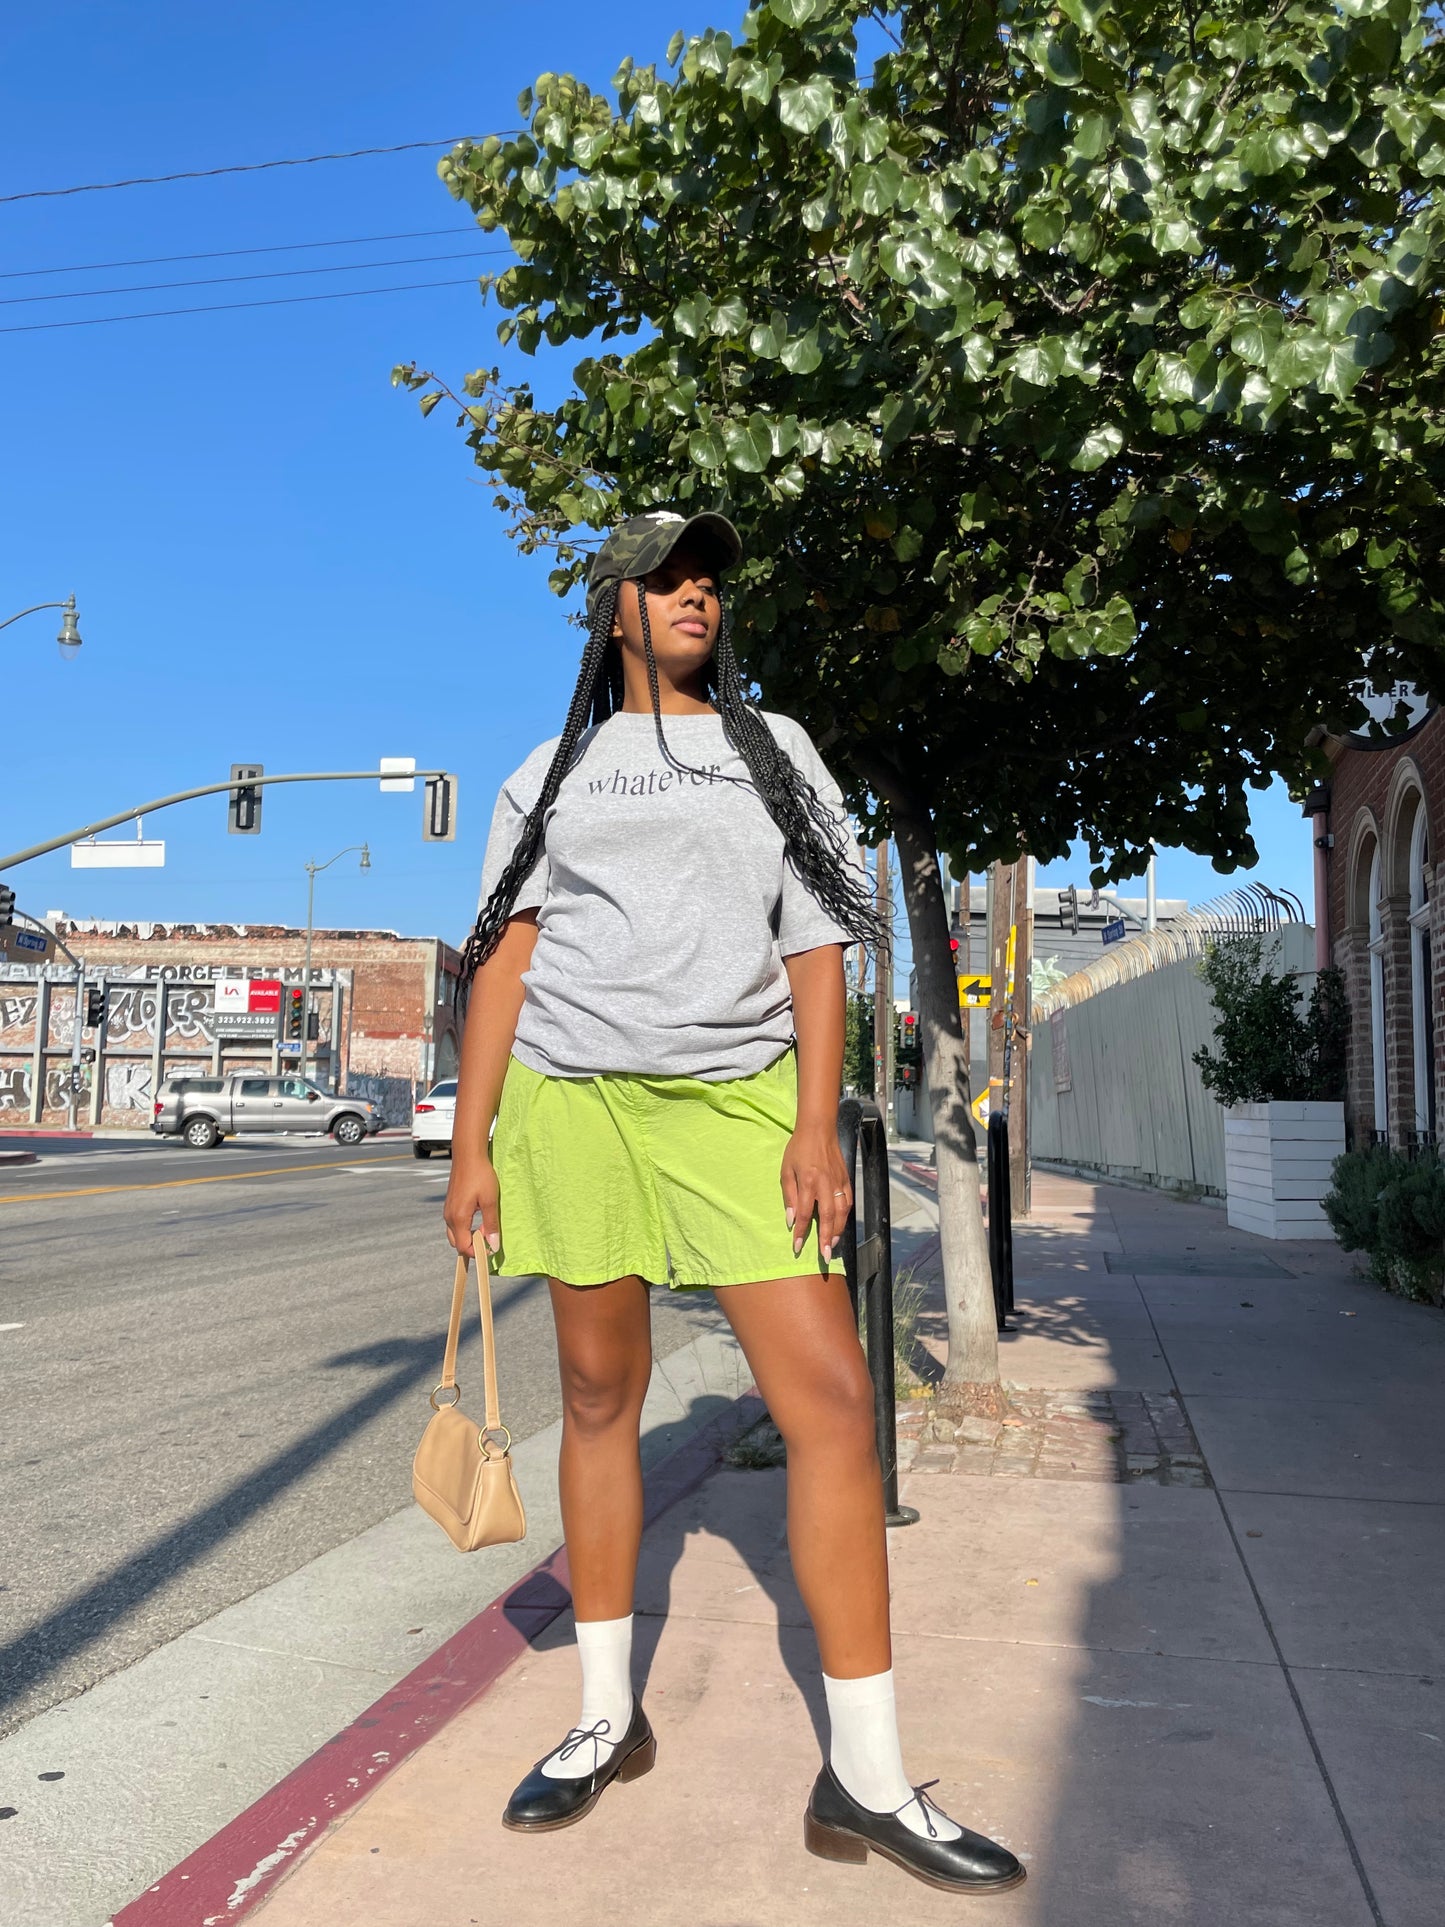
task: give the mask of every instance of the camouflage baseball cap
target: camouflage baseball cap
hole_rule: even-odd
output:
[[[613,529],[593,559],[588,576],[587,603],[589,615],[604,583],[642,577],[661,565],[686,538],[693,537],[716,552],[719,569],[732,567],[741,559],[742,545],[734,525],[722,514],[708,511],[689,517],[667,510],[655,510],[630,518]]]

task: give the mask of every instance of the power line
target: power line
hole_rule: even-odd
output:
[[[0,326],[0,333],[49,331],[147,319],[248,309],[279,305],[295,305],[309,302],[330,301],[393,292],[466,285],[476,286],[477,277],[470,276],[457,279],[292,297],[273,298],[239,303],[228,303],[106,317],[95,317],[59,322]]]
[[[136,284],[22,297],[0,297],[0,305],[20,305],[183,288],[202,287],[279,278],[293,278],[343,272],[360,272],[382,266],[407,265],[472,258],[480,254],[510,253],[506,248],[470,249],[463,251],[432,256],[394,258],[387,260],[321,266],[309,268],[203,278],[156,284]]]
[[[240,164],[147,177],[136,177],[123,180],[30,191],[0,196],[0,205],[38,198],[61,197],[96,191],[107,191],[143,185],[164,184],[187,180],[206,179],[227,175],[413,151],[421,149],[454,146],[467,137],[453,137],[446,140],[430,140],[274,160],[257,163]]]
[[[447,234],[459,235],[473,231],[450,226],[437,230],[425,230],[304,243],[274,244],[259,247],[192,253],[166,257],[151,257],[40,269],[0,272],[0,279],[34,278],[52,275],[106,271],[153,265],[166,265],[198,261],[357,245],[368,245],[413,238],[431,238]]]

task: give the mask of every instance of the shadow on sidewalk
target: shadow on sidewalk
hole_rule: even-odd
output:
[[[341,1450],[349,1440],[388,1409],[434,1383],[447,1329],[444,1316],[437,1328],[421,1337],[380,1341],[326,1358],[323,1369],[369,1368],[387,1373],[368,1392],[309,1428],[300,1437],[236,1481],[212,1501],[91,1582],[62,1605],[0,1647],[0,1711],[91,1644],[273,1503],[277,1496]],[[520,1305],[542,1285],[540,1279],[519,1285],[494,1312],[501,1333]],[[459,1360],[481,1346],[477,1329],[465,1328]],[[94,1416],[103,1425],[103,1407]]]

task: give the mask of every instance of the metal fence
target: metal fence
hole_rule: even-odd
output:
[[[1034,1003],[1030,1080],[1031,1147],[1033,1159],[1177,1189],[1223,1194],[1225,1188],[1223,1115],[1192,1059],[1196,1050],[1211,1045],[1217,1016],[1207,987],[1197,973],[1197,960],[1209,939],[1257,931],[1265,935],[1268,966],[1296,974],[1307,996],[1314,974],[1313,929],[1280,913],[1274,924],[1244,922],[1249,903],[1234,899],[1234,923],[1209,919],[1209,906],[1180,923],[1111,947],[1099,960],[1039,994]]]

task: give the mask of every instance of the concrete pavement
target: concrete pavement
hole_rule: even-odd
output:
[[[0,1474],[4,1483],[7,1551],[0,1601],[0,1736],[410,1505],[409,1463],[441,1357],[452,1272],[439,1218],[449,1166],[412,1160],[408,1141],[340,1149],[273,1142],[206,1152],[120,1149],[0,1176]],[[537,1280],[506,1280],[495,1293],[508,1418],[518,1439],[550,1427],[560,1412],[549,1304]],[[721,1321],[709,1300],[658,1304],[654,1340],[663,1357]],[[459,1376],[475,1374],[480,1340],[474,1313],[465,1324]]]
[[[1272,1245],[1229,1230],[1221,1212],[1084,1182],[1038,1178],[1035,1221],[1016,1230],[1019,1319],[1004,1343],[1005,1372],[1027,1392],[997,1437],[909,1421],[904,1492],[922,1521],[891,1535],[897,1670],[908,1763],[958,1816],[1008,1841],[1028,1862],[1030,1883],[987,1910],[1004,1927],[1214,1927],[1436,1927],[1445,1868],[1437,1821],[1445,1784],[1439,1596],[1445,1581],[1445,1507],[1440,1486],[1445,1320],[1358,1280],[1333,1246]],[[656,1771],[608,1794],[584,1826],[534,1840],[504,1833],[496,1821],[511,1785],[576,1713],[576,1666],[566,1614],[538,1629],[517,1662],[328,1830],[302,1834],[236,1895],[228,1920],[260,1898],[266,1927],[351,1918],[379,1927],[506,1921],[509,1927],[552,1927],[560,1917],[598,1927],[845,1927],[900,1910],[917,1922],[956,1920],[959,1906],[876,1860],[859,1870],[814,1861],[801,1848],[801,1814],[824,1726],[815,1651],[787,1566],[781,1471],[719,1471],[649,1527],[640,1582],[638,1676],[660,1741]],[[125,1927],[183,1927],[172,1889],[171,1912],[125,1911]],[[937,1345],[938,1294],[924,1316]]]

